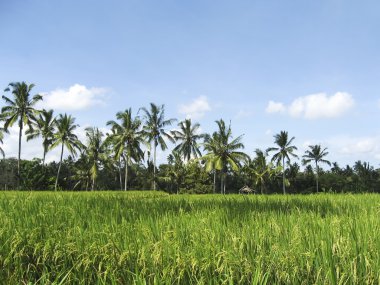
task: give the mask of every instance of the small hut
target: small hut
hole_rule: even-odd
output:
[[[255,194],[255,191],[247,186],[248,185],[246,185],[242,187],[239,191],[240,194]]]

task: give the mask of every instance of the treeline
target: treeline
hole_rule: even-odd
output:
[[[18,158],[4,158],[0,162],[0,189],[41,190],[99,190],[158,189],[173,193],[220,193],[253,192],[265,194],[278,193],[351,192],[380,192],[380,172],[365,162],[358,161],[352,166],[340,167],[336,162],[332,163],[328,160],[328,150],[320,145],[311,145],[302,157],[298,157],[295,153],[294,137],[289,137],[287,131],[282,131],[274,136],[274,146],[264,150],[257,149],[253,157],[245,153],[241,136],[233,137],[231,126],[220,120],[216,121],[216,131],[211,134],[200,134],[200,124],[189,119],[179,122],[175,119],[166,119],[164,105],[150,104],[149,108],[141,108],[135,116],[130,108],[117,113],[115,119],[106,122],[112,131],[104,135],[97,127],[86,128],[86,142],[79,141],[76,132],[78,127],[73,117],[67,114],[55,115],[53,110],[39,110],[35,108],[36,104],[44,98],[39,94],[31,95],[34,85],[23,82],[9,83],[5,91],[1,113],[0,144],[5,140],[10,127],[16,125],[19,130]],[[21,160],[22,138],[25,134],[28,141],[37,138],[42,138],[41,157],[30,160]],[[156,165],[157,148],[165,150],[170,147],[169,143],[174,145],[164,164]],[[55,148],[60,148],[60,162],[45,163],[46,153]],[[301,172],[301,163],[306,167]],[[327,168],[319,167],[323,163]],[[2,147],[0,152],[5,157]],[[65,153],[70,155],[63,159]]]

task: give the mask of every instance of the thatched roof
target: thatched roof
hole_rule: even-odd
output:
[[[247,186],[248,185],[243,186],[239,191],[239,193],[254,193],[255,191]]]

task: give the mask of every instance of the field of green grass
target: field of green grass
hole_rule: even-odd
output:
[[[146,192],[49,193],[39,192],[0,192],[0,284],[258,284],[378,284],[380,280],[380,196],[374,195],[251,196],[222,195],[193,196]]]

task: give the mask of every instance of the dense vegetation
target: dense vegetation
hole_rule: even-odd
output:
[[[134,116],[131,109],[118,112],[113,120],[106,122],[112,131],[105,135],[96,127],[86,128],[86,142],[80,142],[76,133],[78,126],[73,117],[67,114],[54,115],[54,110],[39,110],[35,108],[36,104],[44,98],[40,95],[31,95],[34,85],[23,82],[10,83],[2,97],[4,105],[1,110],[0,121],[0,143],[6,142],[8,129],[14,125],[19,128],[18,158],[4,158],[0,162],[0,189],[47,190],[96,190],[159,189],[171,193],[235,193],[245,185],[259,193],[281,193],[346,192],[380,192],[380,172],[365,162],[357,161],[354,166],[340,167],[337,162],[330,163],[327,149],[319,145],[311,145],[300,159],[296,154],[295,137],[290,137],[286,131],[281,131],[274,136],[274,145],[266,150],[256,150],[253,158],[244,153],[243,136],[233,136],[231,125],[226,125],[222,119],[216,121],[216,131],[211,134],[199,133],[200,125],[188,119],[178,122],[174,119],[165,118],[165,109],[163,105],[150,104],[149,108],[141,108],[138,116]],[[22,160],[22,139],[23,135],[29,140],[42,137],[41,157],[30,160]],[[174,144],[166,163],[156,165],[157,147],[163,150],[170,148]],[[45,163],[46,154],[53,148],[60,148],[60,161]],[[301,162],[306,168],[301,171]],[[325,164],[325,168],[320,167],[321,162]],[[0,154],[5,154],[0,146]],[[67,151],[69,156],[64,158]]]
[[[378,284],[380,277],[380,235],[380,221],[378,217],[380,198],[375,194],[290,196],[232,195],[223,196],[207,195],[168,195],[162,192],[105,192],[85,193],[0,192],[0,217],[2,224],[0,231],[0,278],[4,284],[26,284],[30,282],[40,284],[128,284],[147,284],[237,284],[241,283],[260,284]]]

